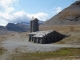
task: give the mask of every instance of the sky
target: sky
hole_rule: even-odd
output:
[[[49,19],[60,12],[61,11],[70,5],[77,0],[0,0],[0,25],[4,26],[9,23],[16,23],[25,22],[29,22],[30,21],[32,17],[37,18],[42,21],[45,21]]]

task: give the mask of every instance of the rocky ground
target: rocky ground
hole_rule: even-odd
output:
[[[75,44],[59,44],[61,43],[57,44],[59,43],[45,44],[39,44],[33,43],[28,41],[28,33],[26,32],[24,33],[16,33],[4,35],[0,35],[0,47],[1,47],[6,50],[3,51],[5,52],[0,55],[0,60],[10,60],[9,56],[10,58],[10,54],[11,55],[15,53],[16,52],[30,53],[33,52],[46,52],[58,50],[58,49],[66,47],[67,48],[80,48],[80,45],[78,44],[73,45]],[[13,60],[15,60],[14,58]],[[60,58],[59,57],[59,59],[60,59]],[[50,60],[50,59],[49,58],[49,60]]]

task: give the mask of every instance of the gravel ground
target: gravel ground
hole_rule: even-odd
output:
[[[12,51],[16,49],[24,52],[30,52],[43,51],[41,52],[47,51],[45,52],[50,51],[54,51],[58,49],[63,47],[67,47],[80,48],[80,45],[76,45],[62,44],[37,44],[32,42],[28,42],[28,38],[28,37],[24,39],[26,40],[22,40],[20,39],[21,40],[16,39],[6,40],[2,42],[1,41],[2,44],[0,45],[6,49],[8,50],[6,51]]]
[[[28,37],[23,35],[15,34],[17,35],[13,35],[7,38],[7,40],[4,40],[0,42],[0,46],[7,50],[7,52],[5,52],[1,57],[0,55],[0,60],[6,60],[6,58],[7,58],[12,54],[17,51],[24,52],[37,52],[38,51],[43,52],[54,51],[58,49],[63,47],[67,47],[80,48],[80,45],[76,45],[62,44],[38,44],[30,42],[28,42]]]
[[[0,45],[6,49],[8,50],[6,51],[12,51],[16,49],[24,52],[30,52],[43,51],[41,52],[47,51],[45,52],[49,51],[53,51],[60,48],[60,46],[56,45],[58,46],[54,46],[57,44],[52,45],[54,44],[38,44],[30,42],[28,42],[28,39],[22,40],[24,41],[18,40],[13,40],[15,39],[11,40],[7,40],[0,43],[3,43]]]

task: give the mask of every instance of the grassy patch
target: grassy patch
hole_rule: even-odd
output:
[[[0,47],[0,55],[2,55],[6,50],[4,48]]]
[[[62,49],[52,52],[42,52],[28,53],[21,53],[13,54],[11,58],[11,60],[40,60],[52,58],[57,58],[61,57],[74,56],[80,56],[80,48],[60,48]]]

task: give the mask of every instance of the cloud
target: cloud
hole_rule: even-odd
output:
[[[10,7],[5,10],[6,13],[11,13],[15,10],[14,7]]]
[[[33,18],[31,17],[38,18],[40,20],[44,21],[48,19],[48,14],[46,13],[40,12],[36,14],[27,14],[28,17]]]
[[[29,22],[30,20],[30,18],[28,17],[26,12],[22,11],[17,11],[19,12],[16,12],[12,14],[10,19],[12,19],[8,22],[10,22],[16,23],[24,21],[25,22]]]
[[[5,26],[8,22],[6,20],[2,19],[0,21],[0,25]]]
[[[20,0],[0,0],[0,9],[2,9],[6,10],[8,8],[13,7],[13,5],[14,5]]]
[[[60,7],[55,7],[54,6],[53,11],[52,13],[56,14],[62,11],[62,8]]]
[[[40,20],[44,21],[48,19],[48,14],[41,12],[34,14],[29,14],[23,11],[17,11],[19,12],[9,13],[1,13],[0,11],[0,19],[3,21],[5,21],[5,24],[3,23],[2,21],[3,25],[6,25],[6,23],[10,22],[11,23],[26,22],[29,22],[30,21],[32,17],[37,18]],[[0,25],[2,25],[1,23]]]
[[[45,21],[47,19],[48,15],[48,14],[42,12],[34,14],[29,14],[23,11],[20,11],[16,12],[11,15],[7,15],[6,19],[8,16],[10,18],[7,19],[9,22],[13,22],[16,23],[24,21],[25,22],[29,22],[30,21],[32,17],[37,18],[40,20]]]
[[[56,10],[57,14],[58,13],[62,11],[62,8],[61,7],[57,7]]]
[[[0,8],[1,10],[0,10],[0,25],[6,25],[7,23],[11,22],[11,23],[18,23],[18,22],[29,22],[32,17],[37,18],[40,20],[44,21],[48,19],[48,14],[43,12],[39,12],[40,13],[30,14],[22,10],[22,11],[16,11],[16,9],[15,9],[14,4],[15,6],[18,5],[17,3],[18,3],[19,0],[0,0]],[[15,11],[16,11],[16,12]]]

